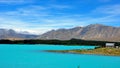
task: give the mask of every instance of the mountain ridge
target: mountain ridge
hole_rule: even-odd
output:
[[[106,41],[120,41],[120,27],[106,26],[107,25],[97,24],[90,24],[90,25],[83,27],[77,27],[69,29],[61,29],[49,31],[39,36],[39,39],[45,39],[43,40],[50,39],[65,40],[69,40],[73,38],[77,39],[90,40]]]
[[[17,32],[12,29],[2,29],[1,27],[0,32],[0,39],[4,39],[15,40],[21,40],[28,39],[32,39],[37,37],[37,35],[27,34]]]
[[[90,24],[90,25],[83,27],[76,27],[68,29],[64,29],[64,28],[56,30],[52,30],[45,33],[41,35],[29,34],[27,31],[23,32],[19,33],[21,32],[17,32],[12,29],[0,29],[0,39],[4,39],[17,40],[31,39],[35,39],[48,40],[54,40],[52,39],[61,40],[69,40],[74,38],[75,39],[91,40],[102,41],[113,41],[120,42],[120,27],[106,26],[107,25],[97,24]]]

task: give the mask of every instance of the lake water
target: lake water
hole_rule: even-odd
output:
[[[11,44],[0,44],[0,68],[77,68],[77,66],[80,66],[80,68],[120,68],[120,57],[118,56],[108,56],[92,55],[76,54],[69,54],[65,53],[65,54],[60,53],[56,53],[44,52],[41,50],[61,50],[78,49],[87,49],[91,48],[90,49],[94,48],[94,46],[69,46],[53,45],[45,45],[41,44],[37,45],[30,45],[26,44],[22,45],[14,44],[15,45]]]

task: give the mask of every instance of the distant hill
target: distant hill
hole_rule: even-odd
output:
[[[45,39],[43,40],[47,39],[51,39],[64,40],[69,40],[73,38],[78,39],[91,40],[106,41],[115,41],[120,42],[120,27],[115,27],[109,26],[98,24],[93,24],[83,27],[77,27],[69,29],[64,29],[52,30],[47,32],[43,34],[38,37],[40,39]]]
[[[23,33],[19,33],[11,29],[7,30],[9,29],[0,29],[0,39],[5,39],[14,40],[18,40],[29,39],[33,39],[37,37],[37,35],[27,34]]]

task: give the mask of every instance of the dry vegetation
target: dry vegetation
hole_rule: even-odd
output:
[[[93,49],[79,50],[48,50],[48,52],[54,52],[67,53],[71,53],[84,54],[91,54],[104,55],[116,56],[120,56],[120,49],[112,48],[96,48],[98,49]]]

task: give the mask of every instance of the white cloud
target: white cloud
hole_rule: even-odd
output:
[[[63,18],[59,19],[42,19],[36,22],[41,22],[43,23],[37,23],[33,22],[35,23],[31,23],[26,21],[26,22],[22,20],[18,19],[9,18],[5,17],[6,18],[0,17],[0,22],[1,20],[0,27],[2,28],[13,29],[19,31],[29,31],[31,33],[41,34],[49,30],[63,28],[69,28],[75,26],[75,23],[77,26],[78,21],[77,21],[73,19],[68,19],[70,18],[66,19],[68,18],[64,19]]]
[[[61,9],[71,9],[72,7],[68,5],[62,5],[54,4],[50,4],[50,8]]]
[[[0,3],[3,4],[12,4],[10,5],[17,4],[21,4],[28,3],[32,3],[34,1],[30,0],[0,0]]]
[[[107,3],[105,2],[110,2],[112,0],[97,0],[100,2]]]
[[[116,15],[120,15],[120,4],[115,4],[117,5],[110,5],[99,7],[94,10],[93,9],[93,13],[97,13],[108,14]]]
[[[28,31],[33,34],[35,33],[36,34],[40,34],[45,32],[46,31],[53,29],[52,27],[48,26],[44,27],[46,26],[41,26],[38,22],[38,24],[23,22],[25,21],[16,20],[7,18],[0,18],[1,23],[0,24],[0,28],[11,29],[13,29],[19,32],[24,31]]]
[[[22,8],[18,8],[17,10],[5,12],[0,14],[5,14],[11,16],[9,15],[13,16],[17,16],[15,15],[20,16],[42,16],[47,15],[47,12],[42,12],[48,9],[47,8],[42,6],[31,6],[33,5]]]
[[[118,5],[104,6],[97,8],[90,13],[91,15],[88,14],[84,15],[75,14],[67,15],[65,13],[61,14],[58,15],[60,16],[57,16],[53,14],[55,12],[50,12],[49,9],[53,8],[53,7],[49,8],[51,7],[40,6],[36,6],[33,5],[29,6],[22,8],[18,8],[17,10],[5,12],[1,12],[0,15],[0,28],[4,28],[17,30],[18,31],[29,31],[30,33],[41,34],[45,32],[53,29],[66,28],[70,28],[78,26],[83,26],[93,23],[106,23],[115,22],[119,21],[118,17],[115,16],[120,16],[120,13],[118,11],[120,10],[119,8],[120,6]],[[97,15],[98,16],[99,14],[103,14],[105,16],[103,17],[92,17],[92,15],[93,13]],[[55,7],[54,8],[58,9],[56,8],[61,8],[61,6],[57,7],[53,6]],[[68,8],[67,6],[66,8]],[[106,14],[108,15],[105,15]]]

